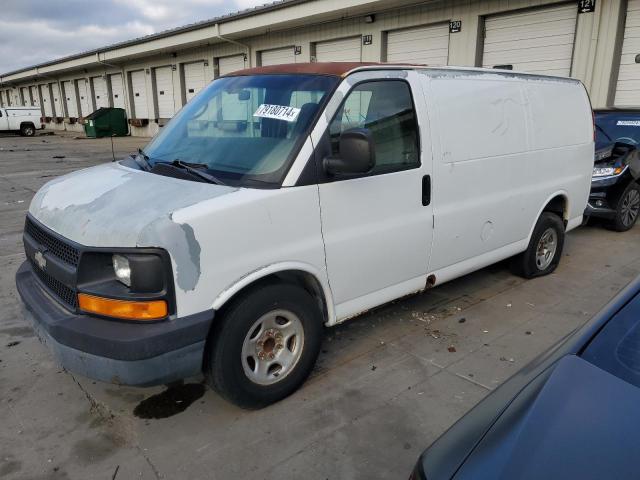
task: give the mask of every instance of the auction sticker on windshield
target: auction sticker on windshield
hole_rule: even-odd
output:
[[[285,106],[266,104],[261,104],[253,115],[257,117],[268,118],[293,122],[296,120],[301,110],[300,108]]]

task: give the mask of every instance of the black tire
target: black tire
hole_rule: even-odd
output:
[[[565,233],[564,223],[558,215],[550,212],[543,212],[540,217],[533,231],[527,250],[521,254],[513,257],[511,266],[513,273],[528,279],[550,274],[555,270],[559,263],[562,253],[564,243]],[[548,264],[540,265],[537,260],[537,255],[539,246],[541,239],[550,229],[552,229],[556,237],[556,245],[555,250]]]
[[[640,186],[634,181],[632,181],[621,194],[616,206],[616,215],[612,222],[609,225],[611,229],[620,232],[628,231],[634,226],[640,214]]]
[[[214,327],[210,335],[204,361],[205,376],[209,385],[226,399],[242,408],[255,409],[263,407],[283,399],[299,388],[313,369],[321,347],[323,332],[323,319],[317,303],[311,295],[301,287],[290,284],[264,284],[253,289],[231,303],[223,312],[222,318],[216,318]],[[304,331],[304,339],[299,359],[285,376],[269,385],[262,385],[255,382],[247,376],[243,362],[243,344],[255,322],[263,316],[275,310],[285,310],[294,314],[299,319]]]
[[[20,128],[20,134],[23,136],[31,137],[35,135],[35,126],[31,124],[22,124]]]

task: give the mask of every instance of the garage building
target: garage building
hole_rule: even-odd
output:
[[[100,107],[117,107],[126,109],[133,135],[152,136],[187,102],[197,95],[212,79],[246,67],[305,62],[355,61],[468,66],[479,66],[558,76],[571,76],[582,80],[589,92],[594,107],[640,107],[640,52],[640,0],[576,0],[566,1],[532,0],[424,0],[351,0],[342,4],[329,0],[282,0],[271,4],[60,59],[0,75],[0,105],[22,104],[39,106],[51,129],[79,130],[82,126],[71,119],[83,117]]]

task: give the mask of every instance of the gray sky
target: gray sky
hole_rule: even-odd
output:
[[[113,43],[138,37],[263,4],[270,0],[1,0],[0,18],[0,73],[6,73],[20,68]]]

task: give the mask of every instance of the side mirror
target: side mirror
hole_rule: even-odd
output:
[[[360,128],[348,130],[342,133],[339,140],[339,152],[337,156],[333,157],[328,157],[323,160],[323,166],[326,172],[332,175],[347,174],[363,174],[369,172],[375,165],[375,150],[373,140],[371,133],[368,129]]]

